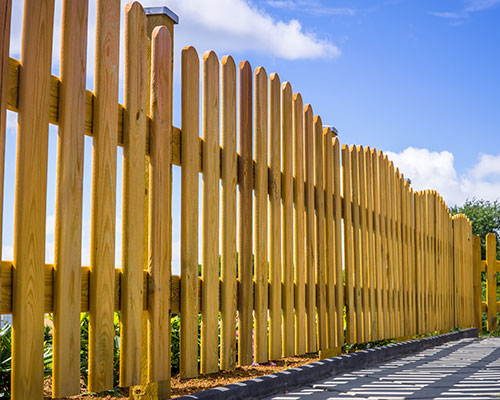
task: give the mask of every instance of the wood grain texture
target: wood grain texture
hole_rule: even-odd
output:
[[[373,176],[372,169],[371,149],[369,147],[365,147],[364,152],[364,159],[366,183],[367,222],[368,230],[367,249],[368,267],[367,265],[368,281],[367,296],[369,299],[370,308],[369,319],[369,340],[376,340],[376,297],[375,293],[376,283],[376,273],[375,275],[376,262],[374,230],[373,224],[374,206]]]
[[[384,156],[385,162],[385,171],[386,203],[386,220],[388,261],[387,276],[389,299],[389,321],[390,337],[398,337],[397,326],[397,314],[394,277],[395,279],[395,251],[394,247],[395,243],[395,237],[394,218],[393,213],[394,209],[393,198],[393,181],[394,167],[393,163],[388,160],[386,155]]]
[[[91,236],[91,278],[90,282],[91,288],[89,330],[89,390],[97,392],[113,388],[113,362],[114,328],[113,301],[114,287],[116,200],[116,186],[117,138],[115,129],[117,125],[118,89],[120,3],[115,0],[101,0],[97,3],[95,77],[95,98],[93,122],[94,136],[93,142]]]
[[[496,266],[496,236],[492,233],[486,234],[486,299],[488,307],[487,310],[487,330],[491,331],[497,329],[497,282],[495,264]],[[455,268],[459,267],[456,259],[455,264]],[[457,246],[457,236],[456,234],[455,247]],[[457,307],[456,303],[455,307]]]
[[[357,147],[352,144],[349,149],[351,160],[351,167],[352,203],[353,201],[352,214],[353,232],[352,234],[354,271],[354,298],[355,332],[356,342],[362,342],[364,337],[362,298],[362,250],[360,222],[360,208],[359,165]]]
[[[380,195],[381,217],[381,231],[382,241],[381,245],[382,257],[382,278],[383,306],[384,314],[383,312],[384,337],[387,338],[392,337],[392,332],[390,328],[390,320],[392,317],[391,313],[388,281],[389,259],[389,252],[388,243],[389,239],[388,234],[387,211],[387,190],[388,190],[386,181],[387,169],[387,157],[379,150],[377,154]]]
[[[368,266],[369,258],[368,252],[369,248],[367,213],[367,196],[366,173],[366,167],[364,153],[364,148],[361,146],[357,146],[356,149],[358,163],[359,185],[359,197],[360,245],[359,249],[360,259],[360,270],[361,308],[363,329],[360,341],[367,342],[370,336],[370,309],[368,288],[369,286]]]
[[[294,278],[293,265],[293,142],[292,119],[292,89],[290,83],[286,82],[282,84],[281,97],[281,116],[282,180],[282,233],[282,254],[283,310],[283,333],[282,354],[285,358],[293,355],[294,351],[294,297],[293,276]]]
[[[270,283],[269,300],[269,359],[274,360],[281,358],[282,351],[281,318],[282,301],[281,288],[281,113],[280,108],[281,100],[281,86],[279,76],[274,73],[270,75],[269,90],[269,139],[270,165],[268,182],[269,186],[269,201],[270,215],[269,213],[270,243],[269,248],[270,252],[269,279]]]
[[[473,286],[474,316],[474,325],[480,333],[482,330],[482,318],[481,301],[482,297],[481,278],[481,272],[480,268],[481,264],[481,240],[479,236],[473,236]]]
[[[326,284],[326,261],[325,248],[328,244],[325,245],[325,203],[324,180],[324,143],[322,122],[320,116],[315,116],[313,121],[314,127],[314,143],[315,151],[314,158],[315,164],[314,168],[315,172],[315,201],[316,217],[315,222],[316,272],[317,322],[318,350],[328,349],[327,334],[327,307]]]
[[[236,134],[236,66],[231,56],[225,56],[222,60],[222,79],[221,102],[222,110],[221,114],[222,144],[223,148],[221,169],[222,183],[222,224],[221,241],[222,245],[221,260],[221,277],[222,281],[221,302],[221,343],[220,368],[224,370],[234,368],[236,364],[236,325],[237,291],[236,270],[237,266],[236,235],[236,193],[237,171]]]
[[[43,313],[45,241],[46,198],[48,143],[49,96],[54,2],[50,0],[43,2],[27,0],[24,9],[21,60],[23,66],[20,73],[17,152],[15,198],[14,233],[14,265],[12,305],[13,317],[11,392],[13,399],[43,399],[43,334],[44,330]]]
[[[340,144],[337,138],[333,139],[333,167],[334,223],[335,262],[335,266],[336,320],[336,334],[335,347],[341,347],[344,342],[344,287],[342,255],[342,202],[340,185],[341,179],[340,148]]]
[[[305,190],[306,223],[305,221],[306,235],[306,329],[306,352],[313,352],[317,351],[316,325],[316,293],[315,264],[316,260],[315,253],[315,239],[314,220],[315,216],[314,205],[314,143],[313,116],[313,111],[310,105],[304,106],[304,124],[305,146],[305,177],[306,181]]]
[[[295,295],[294,293],[295,315],[295,354],[304,354],[306,351],[306,327],[305,306],[306,302],[305,293],[306,274],[305,243],[305,204],[304,181],[304,121],[303,102],[300,94],[294,94],[293,99],[293,143],[294,177],[295,181],[294,190],[294,238],[295,242],[294,251],[294,260],[295,264],[294,275]]]
[[[144,251],[145,198],[144,194],[145,180],[144,167],[146,140],[147,87],[146,40],[146,15],[140,3],[129,3],[125,10],[125,105],[124,128],[123,169],[123,197],[122,262],[123,280],[122,284],[120,330],[121,347],[120,356],[120,385],[125,387],[140,384],[141,378],[142,335],[142,277],[144,266]]]
[[[325,128],[323,136],[323,140],[324,158],[323,169],[325,200],[325,276],[326,298],[326,325],[327,345],[330,349],[336,347],[335,341],[336,331],[335,327],[336,321],[335,290],[335,281],[336,277],[335,264],[335,228],[333,212],[334,197],[333,196],[333,184],[334,166],[333,153],[332,132],[330,128]]]
[[[371,156],[373,179],[373,191],[374,227],[374,245],[375,261],[376,265],[375,272],[375,277],[373,278],[376,282],[376,339],[378,340],[385,337],[384,311],[383,298],[383,269],[384,265],[383,260],[381,224],[382,220],[380,198],[381,198],[380,177],[380,159],[376,150],[372,148],[371,152]]]
[[[238,363],[240,366],[253,364],[252,346],[253,304],[252,300],[253,296],[252,249],[252,189],[253,185],[252,138],[252,69],[249,62],[243,60],[239,66],[239,143],[240,155],[238,168],[239,182],[239,255],[238,265],[239,271],[238,276],[240,281],[239,292],[239,310]]]
[[[255,70],[254,122],[255,130],[255,166],[254,170],[255,176],[254,230],[255,278],[255,300],[254,304],[255,312],[255,362],[260,363],[268,361],[268,339],[267,335],[268,315],[268,214],[267,210],[268,204],[268,105],[267,99],[268,95],[267,74],[264,68],[260,67]]]
[[[3,226],[3,205],[4,183],[5,155],[6,113],[8,106],[9,68],[9,55],[10,41],[11,19],[11,11],[12,7],[11,0],[4,0],[0,6],[0,226]],[[0,261],[2,258],[2,238],[0,238]]]
[[[203,283],[202,300],[201,343],[201,373],[212,373],[218,371],[218,297],[212,294],[217,291],[219,279],[219,179],[220,175],[219,136],[219,63],[214,51],[203,54],[203,117],[202,121],[203,133],[203,173],[202,177],[203,193],[202,218],[202,279]]]
[[[198,220],[199,178],[198,173],[200,160],[199,155],[199,60],[196,50],[192,47],[187,47],[182,50],[182,113],[182,118],[181,156],[182,160],[181,183],[181,290],[184,295],[181,298],[181,318],[180,359],[180,374],[182,378],[194,377],[198,375],[198,300]]]
[[[80,393],[80,324],[81,274],[82,216],[84,141],[85,102],[85,90],[87,39],[88,2],[84,0],[76,2],[64,1],[63,6],[61,57],[61,87],[59,108],[60,120],[58,143],[56,198],[54,274],[54,294],[53,369],[52,392],[55,399]]]
[[[356,343],[355,326],[354,301],[354,256],[353,237],[352,214],[352,184],[351,177],[352,173],[351,162],[351,154],[348,145],[342,145],[342,168],[343,196],[344,200],[343,204],[344,234],[344,256],[345,292],[346,314],[346,342],[349,344]]]
[[[149,175],[149,204],[148,261],[148,269],[150,276],[148,291],[148,375],[149,381],[166,382],[169,386],[170,376],[170,323],[171,303],[170,298],[171,284],[172,234],[172,172],[170,152],[172,129],[172,76],[171,67],[172,41],[168,29],[164,27],[156,27],[152,34],[150,109],[152,120],[150,140]],[[144,159],[141,148],[141,158],[137,160],[139,166]],[[138,263],[141,256],[137,253]],[[164,385],[163,390],[170,389]],[[140,192],[139,185],[136,190]]]

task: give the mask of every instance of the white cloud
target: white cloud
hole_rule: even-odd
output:
[[[180,22],[175,31],[176,46],[194,45],[201,52],[210,49],[220,52],[242,52],[247,51],[264,54],[286,59],[317,58],[331,58],[340,55],[340,50],[331,43],[303,30],[302,26],[298,20],[283,21],[275,19],[263,10],[259,9],[246,0],[171,0],[168,6],[179,15]],[[163,0],[152,2],[156,5],[164,5]]]
[[[11,261],[13,260],[13,246],[9,245],[3,245],[2,248],[1,258],[2,260]]]
[[[418,190],[432,189],[438,191],[449,205],[462,204],[466,198],[475,197],[490,200],[494,200],[500,197],[500,155],[481,154],[478,161],[470,170],[459,176],[455,170],[453,154],[447,151],[432,152],[427,149],[409,147],[399,153],[387,152],[388,156],[406,177],[411,179],[413,189]]]

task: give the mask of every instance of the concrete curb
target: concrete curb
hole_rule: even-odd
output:
[[[406,356],[444,343],[461,339],[477,337],[479,333],[475,327],[463,330],[417,340],[413,340],[381,347],[374,348],[323,360],[273,374],[236,383],[177,398],[177,400],[199,399],[206,400],[227,400],[250,399],[260,399],[277,393],[286,392],[329,376],[364,368],[368,366],[392,359]]]

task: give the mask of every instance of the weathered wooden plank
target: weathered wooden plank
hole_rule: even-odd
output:
[[[236,275],[237,262],[236,241],[236,193],[237,171],[236,134],[236,66],[231,56],[225,56],[222,60],[222,83],[221,98],[222,112],[221,116],[222,142],[223,147],[221,168],[222,181],[222,225],[221,240],[222,246],[221,259],[222,297],[221,314],[221,343],[220,368],[224,370],[234,368],[236,361],[236,332],[237,286]]]
[[[212,51],[204,53],[203,60],[203,118],[202,122],[203,132],[203,168],[202,243],[202,278],[203,282],[201,328],[201,360],[200,373],[212,373],[218,371],[218,298],[212,294],[218,289],[219,271],[219,180],[220,173],[219,168],[220,164],[219,153],[219,64],[216,54]]]
[[[255,95],[254,99],[255,141],[255,194],[254,217],[255,228],[254,233],[255,277],[255,362],[260,363],[268,361],[268,340],[267,336],[268,314],[268,233],[267,225],[268,215],[267,211],[268,201],[267,195],[268,191],[268,141],[267,137],[268,133],[268,103],[267,99],[268,93],[267,74],[264,68],[260,67],[255,70]]]
[[[282,352],[283,356],[288,357],[294,354],[294,329],[293,325],[294,321],[293,309],[294,305],[293,279],[294,275],[293,266],[293,147],[292,112],[292,90],[291,85],[287,82],[283,82],[281,89],[281,125],[282,173],[282,233],[282,256],[283,308],[283,335]]]
[[[239,66],[239,138],[240,157],[238,166],[239,182],[239,243],[238,276],[240,280],[239,293],[239,308],[238,362],[239,366],[252,364],[252,346],[253,304],[252,299],[253,293],[252,280],[253,282],[252,241],[252,189],[253,185],[252,138],[252,69],[248,61],[242,61]]]
[[[81,261],[82,216],[83,176],[86,66],[88,2],[85,0],[76,2],[64,1],[63,6],[62,41],[61,48],[61,81],[65,83],[61,87],[59,108],[60,118],[58,150],[56,195],[54,296],[53,368],[52,395],[56,398],[79,394],[80,390],[80,337]]]
[[[326,277],[325,238],[325,206],[324,183],[324,143],[322,122],[320,116],[315,116],[313,122],[314,126],[315,168],[315,183],[316,191],[315,198],[316,218],[315,222],[316,228],[316,280],[317,302],[317,324],[318,348],[321,350],[328,348],[327,335],[327,328]]]
[[[305,307],[306,297],[305,290],[306,274],[305,245],[305,207],[304,184],[304,115],[302,98],[300,94],[294,94],[293,99],[293,136],[294,180],[295,178],[294,193],[295,204],[294,213],[294,238],[295,242],[294,251],[294,258],[295,264],[294,275],[295,295],[294,293],[295,313],[295,354],[304,354],[306,351],[306,320]]]
[[[14,265],[12,306],[13,312],[13,332],[11,390],[12,399],[43,399],[43,308],[45,241],[46,197],[48,142],[48,101],[49,95],[54,1],[39,2],[27,0],[24,8],[21,59],[23,67],[20,72],[18,130],[15,197],[14,234]]]
[[[313,119],[313,111],[311,106],[307,104],[304,108],[304,124],[305,146],[305,174],[306,182],[305,189],[306,211],[306,303],[306,352],[314,352],[317,350],[316,325],[316,306],[315,251],[314,243],[315,245],[314,219],[315,215],[314,208],[314,142]]]
[[[198,294],[198,217],[199,181],[198,172],[200,160],[199,155],[199,60],[196,50],[192,47],[185,47],[182,52],[182,101],[182,139],[181,202],[181,290],[183,294],[181,298],[181,328],[182,334],[180,340],[180,375],[184,378],[198,376],[198,370]]]
[[[281,357],[282,346],[281,337],[281,301],[281,192],[281,137],[280,133],[281,125],[280,107],[281,89],[280,80],[278,75],[274,73],[270,75],[269,114],[269,129],[270,137],[269,141],[270,153],[269,188],[270,214],[269,218],[270,236],[270,255],[269,278],[270,282],[269,305],[269,358],[275,360]]]
[[[480,269],[481,259],[481,240],[479,236],[473,236],[473,282],[474,319],[474,325],[480,333],[482,330],[482,322],[481,299],[482,295],[481,280],[481,273]]]
[[[150,141],[149,174],[149,197],[148,268],[150,276],[148,291],[148,380],[156,382],[167,382],[163,386],[163,390],[169,390],[170,380],[170,323],[171,303],[170,298],[171,284],[172,234],[172,172],[170,152],[172,129],[172,72],[170,67],[172,62],[172,41],[168,29],[164,26],[153,29],[152,37],[151,72],[151,94],[150,107],[152,118]],[[139,166],[144,158],[141,150],[141,159],[136,160]],[[137,262],[141,262],[138,249]]]

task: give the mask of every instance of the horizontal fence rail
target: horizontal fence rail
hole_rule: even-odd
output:
[[[63,0],[61,77],[50,76],[54,1],[26,0],[21,61],[9,58],[11,0],[0,4],[0,190],[4,190],[3,180],[6,110],[18,112],[14,238],[14,259],[0,262],[0,314],[13,314],[12,395],[14,399],[43,399],[43,314],[54,316],[53,397],[71,396],[80,392],[80,312],[90,312],[88,390],[98,392],[113,388],[114,313],[120,311],[120,351],[119,385],[125,387],[155,382],[158,398],[169,398],[171,371],[171,316],[180,315],[180,377],[185,378],[312,352],[328,357],[338,354],[344,345],[478,326],[482,310],[488,311],[488,328],[496,328],[496,260],[490,235],[487,240],[487,260],[481,262],[470,221],[463,215],[452,216],[442,197],[435,191],[416,192],[385,153],[366,146],[344,145],[287,81],[282,83],[278,75],[244,61],[237,65],[230,55],[219,59],[213,51],[200,58],[193,46],[181,50],[181,129],[172,125],[173,50],[174,20],[165,14],[147,14],[137,1],[125,7],[125,105],[118,104],[120,23],[119,1],[102,0],[97,3],[95,93],[85,90],[88,1]],[[81,266],[84,134],[92,137],[91,265]],[[57,162],[55,265],[45,264],[47,162]],[[181,276],[172,275],[172,200],[180,195]],[[123,215],[121,269],[115,268],[116,203],[122,202]],[[57,125],[59,137],[57,160],[48,159],[48,123]],[[117,146],[123,146],[123,197],[117,198]],[[172,191],[172,165],[181,166],[181,192]],[[487,305],[479,303],[481,270],[487,273]]]

